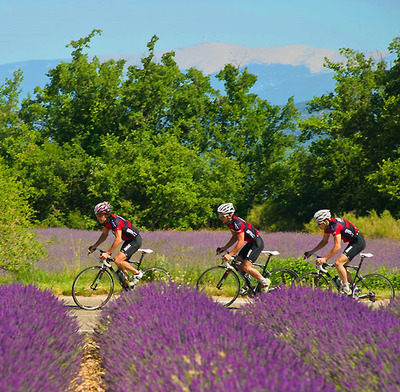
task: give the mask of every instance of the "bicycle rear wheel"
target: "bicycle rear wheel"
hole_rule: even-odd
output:
[[[152,282],[159,282],[167,284],[171,284],[171,277],[169,273],[165,269],[158,267],[149,267],[151,268],[144,269],[143,272],[143,276],[139,281],[137,285],[141,285]]]
[[[369,274],[359,278],[355,285],[353,289],[353,298],[357,299],[361,301],[369,301],[373,302],[380,301],[389,301],[395,298],[395,294],[394,287],[389,279],[382,275],[377,273],[375,274]]]
[[[317,288],[323,290],[332,289],[332,287],[327,279],[323,276],[319,274],[311,272],[312,273],[308,273],[301,275],[296,279],[295,284],[297,286],[304,286],[314,288],[312,289]]]
[[[72,296],[76,305],[83,309],[92,310],[99,309],[105,306],[112,296],[114,288],[114,282],[112,276],[108,270],[104,270],[99,266],[94,266],[87,268],[80,272],[75,279],[72,286]]]
[[[227,307],[231,305],[236,299],[238,297],[240,286],[239,278],[235,272],[229,270],[222,266],[216,266],[208,269],[201,274],[196,284],[197,289],[201,292],[213,297],[214,301],[218,302]]]
[[[269,276],[268,276],[271,281],[271,283],[268,291],[271,292],[282,289],[286,288],[294,284],[298,276],[293,270],[285,268],[279,268],[271,271]]]

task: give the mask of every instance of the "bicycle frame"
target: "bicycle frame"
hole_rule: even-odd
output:
[[[373,257],[373,254],[369,253],[360,253],[360,260],[358,265],[344,265],[345,270],[352,269],[356,271],[356,272],[350,284],[350,288],[353,295],[354,288],[355,288],[358,282],[363,280],[363,277],[360,272],[363,263],[365,258]],[[331,268],[335,268],[335,264],[331,263],[325,263],[319,266],[316,266],[317,270],[317,275],[325,275],[334,285],[339,292],[341,287],[337,285],[337,283],[334,278],[329,272],[326,268],[327,267]],[[369,298],[369,294],[359,295],[357,299]]]
[[[223,275],[220,282],[217,286],[219,289],[229,273],[228,271],[231,270],[235,271],[240,278],[244,281],[245,285],[249,291],[247,294],[251,296],[255,296],[259,292],[261,287],[261,283],[259,281],[254,287],[249,279],[253,279],[253,277],[250,278],[237,267],[241,262],[236,261],[237,255],[232,257],[231,262],[225,262],[225,266],[227,269],[227,273]],[[267,259],[264,264],[255,263],[251,264],[262,269],[260,273],[264,277],[268,277],[272,274],[266,269],[273,255],[274,256],[279,255],[279,251],[262,251],[262,253],[268,255]]]
[[[100,275],[104,273],[105,270],[109,269],[113,276],[125,291],[129,291],[131,288],[129,285],[127,286],[118,273],[118,271],[122,271],[118,268],[115,270],[110,263],[115,261],[112,257],[102,260],[101,268],[98,274],[93,282],[90,287],[91,289],[95,290],[100,279]],[[138,261],[127,260],[127,262],[131,264],[135,264],[139,270],[143,260],[145,254],[153,252],[149,249],[139,249],[141,255]],[[102,254],[107,252],[103,250],[98,248],[96,250]]]

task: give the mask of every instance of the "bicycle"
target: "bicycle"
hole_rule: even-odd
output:
[[[261,292],[261,283],[238,269],[236,260],[237,254],[233,258],[222,265],[212,267],[204,271],[197,280],[196,287],[199,291],[203,292],[210,296],[213,296],[215,301],[220,303],[227,307],[231,305],[236,300],[239,295],[253,297]],[[287,285],[291,284],[299,277],[296,273],[290,269],[284,268],[279,268],[269,271],[267,267],[272,257],[279,255],[279,251],[262,251],[262,253],[269,256],[264,264],[253,263],[252,266],[260,268],[262,276],[271,280],[268,292],[272,292],[276,290],[282,289]],[[242,288],[240,282],[240,278],[243,282]]]
[[[373,302],[385,300],[390,300],[395,298],[395,293],[393,285],[390,280],[381,274],[377,273],[373,273],[362,276],[360,272],[364,259],[373,257],[373,253],[360,253],[360,260],[358,265],[350,265],[344,266],[346,270],[351,269],[356,271],[355,275],[350,284],[351,295],[348,295],[356,300]],[[345,294],[342,290],[342,282],[338,276],[332,276],[326,268],[335,268],[335,264],[329,263],[325,263],[320,266],[316,265],[317,271],[300,275],[296,281],[296,285],[307,286],[326,290],[334,288],[341,294]],[[319,256],[314,254],[314,257],[319,258]]]
[[[127,279],[126,275],[119,269],[114,269],[110,263],[114,261],[112,257],[105,259],[100,259],[102,265],[91,266],[81,271],[76,277],[72,286],[72,296],[76,305],[83,309],[90,310],[102,309],[110,300],[114,291],[114,278],[118,281],[124,291],[132,291],[137,285],[141,285],[153,281],[160,281],[169,284],[171,281],[171,276],[166,270],[160,267],[150,267],[142,270],[143,275],[140,279],[136,279],[136,283],[133,287],[126,283]],[[136,269],[140,269],[144,256],[153,252],[151,249],[140,249],[137,251],[142,253],[139,261],[132,261],[128,260],[129,263],[134,264]],[[101,254],[106,252],[100,249],[95,249]],[[93,251],[93,256],[97,257]]]

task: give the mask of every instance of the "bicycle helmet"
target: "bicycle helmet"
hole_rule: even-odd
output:
[[[98,203],[94,208],[94,213],[95,215],[100,214],[106,214],[110,213],[111,209],[110,203],[105,201],[104,202]]]
[[[314,215],[313,217],[314,221],[318,223],[323,222],[328,219],[328,221],[331,217],[331,213],[330,210],[326,209],[321,209],[323,210],[318,210]]]
[[[235,211],[235,210],[232,203],[224,203],[219,206],[217,210],[217,213],[222,216],[226,216],[234,213]]]

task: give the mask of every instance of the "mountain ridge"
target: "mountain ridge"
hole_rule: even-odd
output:
[[[289,98],[293,96],[295,102],[304,102],[333,90],[334,86],[333,73],[323,67],[325,57],[335,62],[341,61],[340,53],[334,50],[314,48],[304,45],[252,48],[238,45],[224,44],[216,42],[207,42],[183,48],[155,53],[155,60],[159,61],[164,53],[174,51],[175,55],[175,60],[181,71],[194,67],[211,76],[211,82],[213,87],[223,91],[223,85],[215,77],[216,73],[229,63],[242,68],[247,67],[247,71],[257,76],[257,81],[251,92],[255,93],[273,104],[280,105],[285,104]],[[24,76],[22,91],[25,96],[33,91],[36,86],[44,87],[48,80],[46,73],[62,61],[70,61],[70,59],[56,59],[52,60],[30,60],[0,65],[0,86],[6,78],[11,78],[14,71],[18,69],[22,69]],[[141,65],[140,60],[148,54],[136,54],[97,56],[101,62],[110,59],[126,59],[126,65]],[[384,57],[387,52],[378,52]]]

